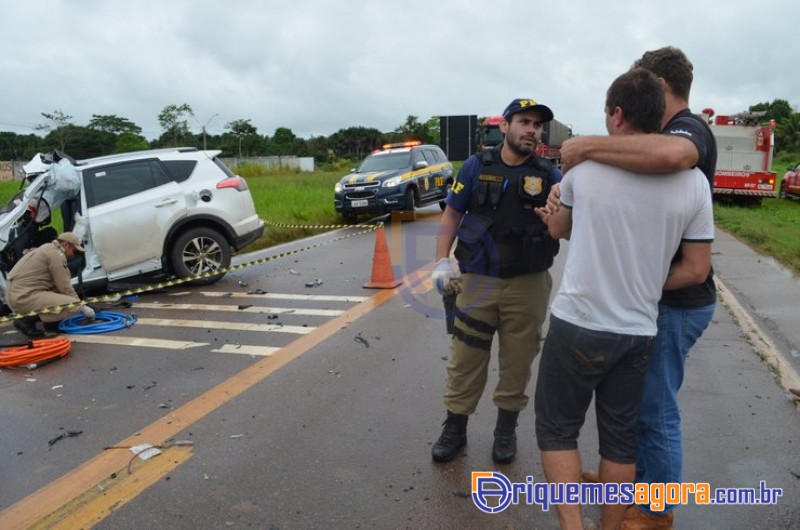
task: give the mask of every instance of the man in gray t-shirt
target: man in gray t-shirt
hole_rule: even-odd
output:
[[[714,227],[710,192],[706,178],[698,169],[653,178],[594,162],[583,162],[566,173],[561,185],[561,208],[538,210],[553,236],[571,239],[563,279],[551,307],[551,320],[540,363],[535,397],[536,431],[545,477],[551,483],[579,483],[581,466],[576,442],[588,408],[595,397],[601,459],[600,482],[633,483],[635,476],[636,448],[636,427],[644,375],[656,330],[657,305],[663,288],[688,285],[702,281],[709,271]],[[651,72],[637,67],[617,78],[608,90],[606,101],[606,124],[610,134],[658,133],[665,105],[662,85]],[[557,505],[561,526],[578,527],[582,524],[580,505]],[[623,519],[626,503],[603,505],[603,527],[617,527]],[[679,247],[684,251],[682,260],[669,264]]]

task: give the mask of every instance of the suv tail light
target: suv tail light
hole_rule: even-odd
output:
[[[238,191],[246,191],[248,188],[246,181],[242,178],[238,176],[234,177],[228,178],[217,183],[216,186],[217,189],[232,188],[236,189]]]

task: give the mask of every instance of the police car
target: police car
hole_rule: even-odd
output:
[[[334,190],[334,204],[336,211],[342,215],[347,222],[354,222],[357,216],[361,214],[381,215],[396,210],[409,210],[439,202],[441,209],[445,207],[444,201],[453,182],[453,168],[442,149],[434,145],[427,145],[414,141],[386,145],[367,156],[360,165],[336,184]]]

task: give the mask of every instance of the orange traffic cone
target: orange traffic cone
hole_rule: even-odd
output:
[[[363,285],[364,288],[381,289],[391,289],[396,287],[403,282],[393,279],[392,267],[387,244],[384,227],[380,225],[376,232],[371,281]]]

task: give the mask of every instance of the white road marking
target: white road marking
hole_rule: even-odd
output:
[[[135,302],[133,307],[147,309],[163,309],[183,311],[202,311],[228,313],[241,312],[252,314],[289,315],[331,317],[341,316],[344,310],[304,308],[253,306],[239,309],[238,304],[219,305],[205,304],[197,304],[143,303]],[[313,326],[294,326],[260,323],[223,322],[207,320],[140,318],[136,322],[141,325],[243,331],[307,334],[317,328]],[[211,343],[123,336],[107,334],[83,335],[68,334],[68,338],[75,343],[110,345],[158,349],[183,350],[200,347],[207,347]],[[186,291],[177,293],[169,293],[169,297],[178,297],[196,294],[210,298],[223,298],[242,299],[251,301],[255,299],[274,300],[294,300],[305,301],[359,303],[370,298],[366,296],[346,296],[276,293],[253,294],[228,292],[208,292]],[[227,354],[231,353],[267,357],[281,348],[270,346],[225,344],[209,351],[216,353]]]
[[[134,308],[159,309],[198,310],[204,311],[227,312],[240,312],[270,314],[290,314],[308,316],[319,316],[334,317],[342,314],[344,310],[274,307],[252,306],[240,309],[235,305],[214,305],[198,304],[146,303],[136,303]]]
[[[212,352],[219,353],[227,353],[242,354],[258,356],[268,356],[281,348],[262,346],[242,345],[226,344],[219,348],[211,350]]]
[[[203,346],[208,346],[210,343],[143,338],[121,336],[104,334],[87,335],[67,334],[67,338],[76,343],[115,345],[178,350],[183,350]]]
[[[198,294],[208,297],[243,298],[277,299],[286,300],[330,301],[333,302],[342,302],[359,303],[369,298],[366,296],[345,296],[323,295],[308,295],[281,293],[249,294],[242,292],[237,293],[231,292],[182,292],[170,294],[169,296],[185,296],[191,294]]]
[[[265,324],[230,322],[226,322],[203,320],[165,319],[145,318],[137,318],[137,324],[160,326],[168,326],[192,328],[232,330],[243,331],[270,332],[302,334],[307,334],[316,329],[314,326],[296,326]]]

